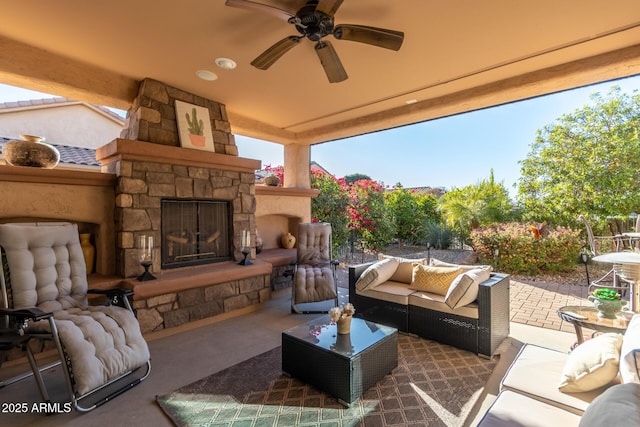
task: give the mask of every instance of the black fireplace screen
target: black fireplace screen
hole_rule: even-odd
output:
[[[230,247],[231,221],[229,203],[225,201],[183,200],[163,200],[161,205],[162,253],[162,268],[173,268],[185,266],[211,263],[229,260],[231,253]]]

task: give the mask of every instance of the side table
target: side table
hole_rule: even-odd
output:
[[[598,311],[595,307],[583,306],[565,306],[558,309],[558,314],[561,319],[573,325],[577,336],[577,341],[578,345],[584,343],[584,338],[582,328],[587,328],[597,332],[612,332],[624,334],[628,326],[630,319],[626,314],[622,312],[618,313],[616,319],[598,318]]]

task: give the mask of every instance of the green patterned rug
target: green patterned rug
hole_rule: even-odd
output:
[[[428,340],[400,334],[398,367],[368,391],[347,409],[328,394],[282,374],[280,346],[271,350],[167,394],[156,397],[157,402],[176,426],[361,426],[421,425],[428,426],[461,426],[479,397],[497,361],[484,359],[472,353]]]

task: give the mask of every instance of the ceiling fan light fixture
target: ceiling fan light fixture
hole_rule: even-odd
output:
[[[217,80],[218,76],[214,73],[208,70],[199,70],[195,73],[198,78],[199,78],[206,81],[212,81]]]
[[[229,58],[224,57],[220,57],[215,59],[215,64],[219,67],[226,70],[231,70],[236,68],[237,67],[237,63],[233,60]]]

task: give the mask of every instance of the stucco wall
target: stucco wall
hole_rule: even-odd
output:
[[[64,105],[51,104],[53,106],[37,109],[20,109],[0,111],[0,136],[11,138],[16,138],[21,134],[27,134],[45,137],[47,142],[65,145],[89,148],[95,148],[105,145],[119,136],[123,125],[84,104]]]

